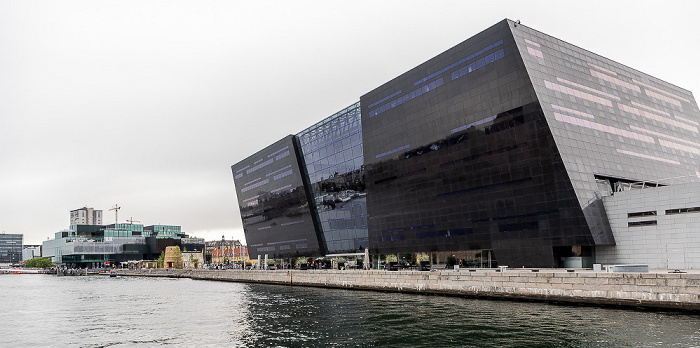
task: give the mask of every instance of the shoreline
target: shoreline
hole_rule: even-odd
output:
[[[496,271],[492,269],[434,271],[430,272],[409,271],[353,270],[338,271],[334,270],[162,270],[116,270],[119,276],[134,276],[184,278],[203,280],[254,283],[389,292],[459,296],[471,298],[529,301],[607,306],[678,310],[683,311],[700,311],[700,273],[664,273],[659,272],[641,273],[611,273],[582,270],[571,271],[554,269]]]

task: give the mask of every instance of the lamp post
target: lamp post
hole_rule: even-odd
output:
[[[224,262],[225,244],[225,235],[222,235],[221,246],[221,256],[220,261],[221,267],[223,270],[224,266]]]

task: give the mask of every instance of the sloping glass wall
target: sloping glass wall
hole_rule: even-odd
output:
[[[328,254],[357,252],[368,246],[366,195],[365,190],[360,109],[360,103],[358,102],[299,133],[298,137],[310,184],[310,189],[315,205],[315,211],[321,226],[323,240]]]

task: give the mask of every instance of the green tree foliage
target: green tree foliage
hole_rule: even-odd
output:
[[[183,256],[181,250],[179,246],[176,246],[175,249],[173,264],[173,267],[176,268],[180,269],[183,268]]]
[[[194,268],[199,268],[199,259],[195,257],[191,254],[189,256],[189,262],[192,263]]]
[[[25,267],[30,268],[48,268],[52,266],[51,258],[39,257],[38,258],[34,258],[26,261],[25,263]]]
[[[162,268],[164,267],[164,263],[165,253],[163,250],[157,260],[157,262],[158,268]]]

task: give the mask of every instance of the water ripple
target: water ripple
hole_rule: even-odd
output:
[[[669,312],[652,312],[520,302],[476,300],[462,298],[375,292],[155,278],[59,277],[36,275],[2,275],[0,279],[0,291],[3,295],[0,317],[4,332],[11,333],[13,346],[121,347],[320,347],[648,347],[700,347],[700,315]]]

